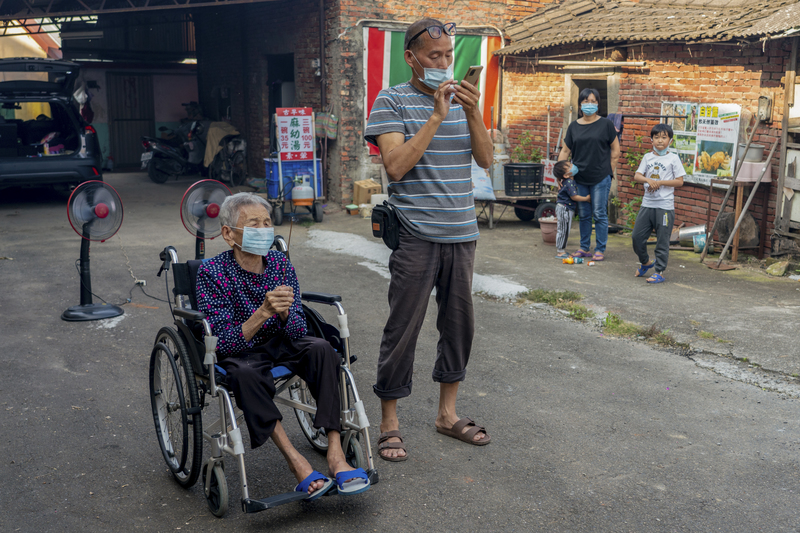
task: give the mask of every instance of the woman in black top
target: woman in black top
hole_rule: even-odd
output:
[[[570,124],[562,143],[562,148],[559,155],[559,161],[571,159],[579,171],[574,177],[580,196],[590,195],[591,202],[578,202],[580,237],[580,249],[571,255],[575,257],[591,257],[596,261],[603,261],[608,235],[608,202],[611,183],[620,153],[620,148],[615,127],[611,121],[597,114],[599,106],[599,94],[597,90],[588,88],[581,91],[579,95],[580,110],[576,121]],[[591,246],[592,218],[594,218],[595,236],[595,255],[589,253]]]

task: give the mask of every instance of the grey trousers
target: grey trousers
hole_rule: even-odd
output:
[[[447,244],[422,241],[400,226],[400,246],[392,252],[389,263],[391,278],[388,296],[390,312],[382,337],[377,371],[377,381],[373,388],[376,395],[384,401],[410,396],[416,343],[424,320],[431,293],[435,287],[438,312],[436,325],[439,332],[436,359],[432,375],[434,382],[453,383],[464,380],[475,329],[472,296],[472,283],[476,242]]]
[[[569,209],[565,204],[557,204],[556,207],[557,229],[556,246],[558,252],[561,253],[565,251],[571,228],[572,220],[574,216],[574,210]]]
[[[647,249],[647,240],[655,228],[657,241],[655,251],[655,271],[661,273],[666,269],[669,255],[669,242],[674,222],[674,210],[668,210],[656,208],[641,207],[637,216],[632,235],[632,246],[641,264],[649,263],[649,255]]]

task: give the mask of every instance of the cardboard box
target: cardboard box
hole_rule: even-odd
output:
[[[369,204],[372,194],[379,194],[382,190],[382,186],[371,179],[366,179],[368,180],[356,181],[353,185],[353,203],[357,205],[364,204]]]

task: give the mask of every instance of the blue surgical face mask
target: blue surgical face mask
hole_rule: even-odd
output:
[[[573,178],[577,175],[579,171],[578,167],[574,164],[572,164],[570,171],[571,174]]]
[[[590,116],[595,114],[598,110],[598,106],[597,104],[589,103],[583,103],[580,107],[584,115]]]
[[[243,252],[250,253],[256,255],[263,256],[267,255],[274,240],[274,227],[259,228],[249,227],[243,228],[233,228],[243,230],[242,244],[240,247]]]
[[[668,152],[668,148],[664,148],[663,150],[659,150],[654,147],[653,148],[654,152],[658,154],[659,156],[663,156],[667,154]]]
[[[445,69],[429,68],[423,67],[424,75],[424,79],[418,77],[418,80],[433,90],[437,90],[442,83],[453,78],[453,70],[452,64]],[[416,57],[412,51],[412,54],[419,65],[422,66]]]

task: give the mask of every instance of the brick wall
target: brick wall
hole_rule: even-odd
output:
[[[333,187],[341,192],[336,199],[343,204],[349,203],[352,196],[352,181],[379,176],[379,166],[371,163],[363,136],[364,115],[363,50],[363,25],[355,25],[361,19],[374,19],[403,22],[412,22],[428,15],[446,21],[455,21],[460,26],[485,26],[489,24],[501,29],[511,22],[528,15],[543,5],[550,4],[553,0],[528,1],[524,0],[467,0],[454,2],[439,0],[422,0],[418,2],[409,2],[405,0],[387,0],[380,2],[365,0],[338,0],[328,11],[328,57],[331,82],[328,88],[328,96],[340,118],[340,137],[331,153],[330,172]]]
[[[790,51],[789,39],[768,42],[764,48],[760,45],[747,46],[662,44],[628,47],[630,61],[647,61],[645,68],[625,68],[620,74],[618,112],[633,114],[640,113],[659,114],[662,101],[713,102],[742,104],[743,109],[756,114],[758,96],[767,95],[773,98],[772,123],[758,128],[753,142],[766,145],[765,155],[780,134],[783,105],[783,78]],[[532,133],[544,153],[547,111],[545,105],[551,104],[551,144],[553,146],[564,116],[565,82],[565,71],[553,66],[535,66],[529,62],[508,58],[504,75],[503,122],[508,127],[511,147],[521,131],[527,130]],[[631,187],[633,172],[628,166],[624,153],[637,150],[636,136],[644,137],[644,150],[649,149],[649,132],[658,119],[630,118],[625,120],[625,128],[621,143],[622,153],[618,167],[617,195],[622,202],[628,202],[642,192],[641,186]],[[688,183],[676,191],[676,224],[683,222],[688,226],[706,223],[708,187]],[[776,192],[774,182],[768,198],[767,234],[771,234],[774,220]],[[759,224],[762,215],[763,193],[759,192],[749,209]],[[541,51],[539,57],[580,51],[577,45]],[[603,59],[603,50],[593,52],[566,58],[572,60]],[[722,199],[723,191],[714,193],[712,222]],[[773,180],[778,179],[778,147],[772,165]]]
[[[248,143],[248,173],[257,176],[264,176],[263,158],[269,153],[269,128],[266,54],[294,53],[297,104],[320,110],[320,80],[310,62],[319,56],[319,0],[282,0],[257,4],[198,9],[194,14],[197,44],[199,93],[201,104],[210,105],[216,102],[216,95],[221,87],[231,88],[232,123],[246,131]],[[329,144],[328,173],[328,203],[343,205],[351,202],[353,181],[379,175],[379,167],[371,163],[363,136],[364,101],[362,24],[357,24],[362,18],[409,23],[427,15],[456,22],[461,26],[483,26],[490,24],[500,28],[555,0],[422,0],[414,3],[403,0],[325,0],[325,61],[327,73],[326,97],[339,119],[339,138]]]
[[[215,103],[220,88],[230,88],[232,123],[246,132],[248,144],[248,171],[250,175],[263,177],[265,173],[264,159],[269,155],[269,98],[266,55],[294,53],[294,68],[296,99],[299,106],[313,107],[316,112],[320,110],[320,77],[315,75],[316,68],[312,66],[312,60],[319,57],[319,39],[318,4],[317,0],[292,0],[198,10],[194,16],[197,40],[199,96],[203,105],[210,106]]]

